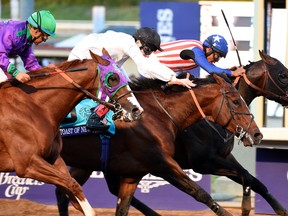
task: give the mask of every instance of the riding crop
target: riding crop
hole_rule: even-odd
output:
[[[233,36],[230,28],[225,15],[223,10],[221,9],[222,14],[224,18],[226,24],[229,30],[232,40],[234,44],[234,45],[237,55],[240,66],[242,65],[241,62],[239,54],[236,43]]]
[[[60,71],[48,72],[40,74],[36,74],[30,75],[31,78],[38,77],[46,76],[56,74],[68,72],[73,72],[85,70],[89,69],[86,67],[82,67],[84,68],[75,68],[63,71],[62,70]]]

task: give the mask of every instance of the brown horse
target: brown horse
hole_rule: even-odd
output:
[[[129,202],[133,195],[135,188],[142,177],[148,173],[161,177],[166,180],[179,189],[193,197],[198,201],[203,203],[218,215],[230,215],[221,206],[212,199],[210,195],[189,178],[173,158],[175,151],[175,147],[174,143],[177,136],[183,129],[194,123],[202,117],[198,111],[189,91],[185,88],[175,86],[165,94],[161,88],[163,84],[162,82],[153,80],[140,80],[139,83],[135,82],[131,83],[134,92],[141,104],[145,108],[145,112],[139,121],[126,124],[119,122],[115,122],[117,129],[116,135],[112,137],[111,141],[109,167],[109,173],[123,177],[123,182],[127,182],[130,188],[124,187],[119,194],[120,198],[118,204],[117,215],[126,215],[128,212]],[[198,85],[193,90],[205,114],[210,115],[215,119],[217,123],[225,127],[231,132],[241,137],[245,145],[259,144],[262,136],[251,115],[246,105],[234,87],[220,76],[216,74],[205,79],[195,79],[194,82]],[[101,170],[101,162],[100,160],[101,148],[98,137],[92,134],[88,135],[75,137],[63,137],[63,149],[61,154],[67,164],[70,166],[91,170]]]
[[[86,199],[81,187],[70,175],[66,165],[60,155],[62,144],[59,128],[60,123],[74,106],[86,96],[94,95],[101,85],[103,89],[107,89],[106,84],[101,81],[103,72],[109,69],[110,75],[106,77],[109,85],[117,87],[122,86],[117,92],[111,92],[111,95],[115,93],[115,97],[124,95],[121,99],[121,104],[126,113],[130,113],[125,118],[138,119],[143,109],[135,104],[131,104],[128,97],[133,97],[137,101],[131,92],[126,79],[116,66],[116,63],[109,59],[108,54],[104,52],[106,55],[102,57],[91,53],[93,59],[89,60],[65,62],[60,64],[55,68],[47,67],[28,73],[33,79],[24,85],[15,80],[2,84],[0,92],[1,102],[0,111],[2,118],[1,126],[0,147],[1,158],[0,169],[3,172],[10,172],[15,171],[19,177],[30,178],[62,187],[66,190],[74,206],[86,215],[94,215],[94,212]],[[66,71],[76,71],[67,75]],[[114,105],[106,103],[111,109]]]
[[[250,195],[252,190],[264,197],[277,214],[282,215],[287,215],[287,210],[276,200],[263,183],[254,177],[244,168],[240,165],[234,157],[231,152],[233,148],[233,139],[229,142],[223,142],[223,139],[213,130],[208,126],[204,120],[202,120],[185,129],[178,137],[176,143],[176,149],[175,158],[180,164],[182,168],[192,168],[198,172],[204,174],[224,175],[243,186],[243,200],[242,205],[243,215],[248,215],[251,209],[251,200]],[[262,60],[255,62],[245,66],[247,72],[246,74],[247,78],[242,77],[236,86],[247,104],[251,103],[253,99],[259,96],[263,96],[281,104],[286,107],[288,103],[287,93],[288,89],[287,81],[288,77],[288,71],[286,67],[277,60],[259,51],[260,56]],[[82,186],[89,177],[92,171],[72,167],[70,170],[72,177],[73,175]],[[131,204],[145,215],[158,215],[157,213],[133,197]],[[119,188],[119,177],[115,176],[105,175],[110,191],[117,196]],[[57,193],[58,205],[61,216],[68,215],[67,201],[60,199],[61,194]],[[213,125],[218,129],[219,133],[224,137],[227,132],[217,124]],[[93,141],[94,137],[87,137],[84,142],[88,143]],[[64,138],[64,144],[69,141]]]

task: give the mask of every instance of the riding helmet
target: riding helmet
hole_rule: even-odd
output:
[[[54,16],[47,10],[40,10],[42,11],[35,12],[29,17],[27,21],[33,26],[36,28],[37,28],[44,32],[50,36],[55,36],[56,24],[56,22]]]
[[[206,38],[203,44],[205,47],[212,48],[212,50],[219,53],[221,57],[223,57],[225,58],[228,52],[228,44],[224,37],[220,35],[216,34],[213,34]]]
[[[160,50],[158,51],[163,51],[160,46],[161,42],[160,35],[154,29],[147,27],[143,27],[139,29],[133,34],[135,41],[140,40],[143,45],[145,44],[146,45],[153,51]]]

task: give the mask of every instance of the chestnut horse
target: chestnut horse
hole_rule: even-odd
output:
[[[107,80],[110,86],[119,88],[118,92],[111,92],[111,95],[115,94],[115,97],[125,95],[121,100],[124,113],[129,120],[138,119],[143,109],[138,105],[130,103],[132,97],[137,101],[134,95],[128,86],[128,81],[113,61],[106,55],[102,57],[91,53],[93,59],[80,61],[80,60],[62,62],[54,68],[47,67],[28,73],[33,78],[28,83],[22,84],[15,80],[2,84],[0,92],[1,101],[0,112],[2,117],[0,136],[0,171],[5,172],[16,172],[17,176],[24,178],[30,178],[47,183],[56,185],[65,189],[71,199],[72,204],[86,215],[94,215],[94,212],[84,195],[81,187],[70,175],[65,163],[60,155],[62,144],[59,128],[60,123],[75,105],[86,96],[93,96],[99,88],[99,85],[106,89],[106,83],[103,83],[102,74],[108,70],[109,74]],[[113,109],[114,105],[109,103],[104,103]],[[75,71],[68,74],[67,71]]]
[[[198,201],[206,205],[218,215],[230,215],[221,206],[212,199],[210,195],[189,178],[173,158],[175,151],[175,141],[178,134],[185,128],[202,118],[195,104],[188,89],[179,86],[175,86],[166,93],[162,91],[163,82],[160,81],[143,79],[136,82],[129,83],[138,100],[145,110],[140,120],[130,123],[115,122],[117,130],[111,141],[109,167],[108,165],[109,174],[122,176],[123,182],[128,183],[129,186],[120,191],[117,211],[117,215],[124,215],[128,214],[129,202],[133,195],[138,183],[144,175],[149,173],[161,177],[179,189],[193,197]],[[227,77],[214,74],[204,79],[195,79],[194,81],[197,85],[193,90],[205,114],[212,116],[216,123],[226,127],[229,131],[240,137],[245,145],[259,144],[262,138],[262,135],[259,130],[250,113],[248,108],[238,92],[232,84],[227,82]],[[99,139],[95,134],[73,137],[63,137],[63,149],[61,154],[65,161],[68,165],[88,170],[101,170],[101,147],[99,143]],[[232,133],[230,138],[234,138]]]

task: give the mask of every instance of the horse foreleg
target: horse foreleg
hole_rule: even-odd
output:
[[[110,192],[117,197],[119,193],[120,181],[121,178],[118,176],[113,175],[110,173],[105,173],[105,179],[108,186]],[[160,216],[159,214],[137,199],[133,196],[131,200],[131,204],[134,208],[138,210],[142,213],[147,216]]]
[[[252,207],[251,204],[251,190],[260,195],[264,198],[278,215],[288,215],[287,211],[270,193],[265,185],[257,179],[250,174],[235,158],[231,153],[226,158],[220,157],[216,157],[212,160],[203,164],[201,169],[194,170],[200,173],[205,170],[205,171],[211,174],[225,176],[238,183],[243,186],[243,194],[242,203],[241,207],[243,216],[249,215]]]
[[[276,214],[284,216],[288,216],[288,212],[286,208],[270,193],[265,185],[259,180],[252,176],[252,178],[251,189],[255,192],[262,196],[267,202],[272,207]]]
[[[141,179],[142,178],[137,179],[129,178],[124,178],[120,180],[120,186],[118,196],[116,212],[116,216],[127,216],[128,214],[129,209],[131,201],[132,198],[134,194],[138,184]]]
[[[196,200],[204,204],[210,208],[216,215],[221,216],[232,216],[232,214],[227,211],[222,207],[214,200],[212,198],[209,193],[208,193],[203,189],[196,183],[190,179],[182,169],[176,162],[173,158],[167,155],[164,160],[159,160],[159,157],[157,163],[157,168],[151,172],[150,173],[156,176],[162,177],[164,179],[177,188],[191,196]]]
[[[63,172],[71,177],[72,181],[72,186],[70,187],[74,190],[68,190],[70,189],[64,187],[68,192],[69,199],[72,204],[75,208],[79,210],[86,215],[95,215],[95,213],[92,208],[87,199],[86,199],[84,194],[82,188],[77,181],[73,178],[72,177],[70,173],[72,172],[73,174],[73,169],[72,167],[69,174],[69,172],[67,167],[65,163],[62,158],[62,157],[59,156],[55,162],[53,166],[57,167]],[[65,195],[62,194],[62,201],[65,206]],[[82,185],[86,182],[90,175],[89,175],[87,179],[85,175],[85,179]],[[65,215],[65,211],[61,213]],[[91,171],[88,171],[89,174],[91,174]],[[68,211],[68,204],[67,206],[67,213]],[[78,170],[77,168],[76,171]]]
[[[57,201],[57,205],[59,213],[60,216],[68,216],[68,210],[69,200],[67,196],[66,195],[65,191],[62,190],[58,187],[56,187],[55,192],[56,197]],[[69,171],[71,176],[82,186],[84,185],[89,178],[92,172],[93,171],[88,170],[85,170],[77,168],[71,167]]]
[[[73,205],[76,209],[82,211],[85,215],[94,216],[95,213],[90,205],[87,200],[83,192],[81,187],[70,175],[67,167],[63,160],[60,156],[56,159],[54,164],[52,165],[47,162],[35,154],[30,160],[30,165],[20,177],[36,179],[40,181],[62,187],[67,191]],[[81,207],[80,209],[79,204]],[[17,169],[16,172],[17,174]]]

